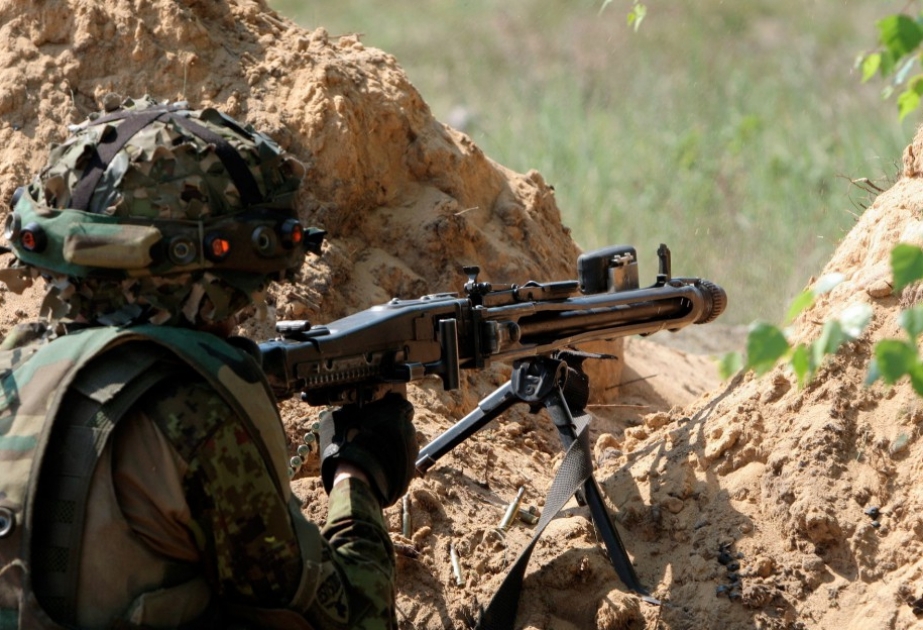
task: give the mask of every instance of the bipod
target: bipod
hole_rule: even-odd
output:
[[[545,527],[571,497],[576,495],[578,502],[588,507],[592,520],[604,543],[611,563],[622,582],[649,603],[660,604],[641,584],[603,500],[601,491],[595,478],[590,454],[588,425],[591,417],[582,407],[572,414],[565,393],[569,374],[583,376],[579,370],[581,360],[569,363],[562,354],[552,357],[531,357],[515,362],[510,380],[480,401],[475,409],[442,434],[421,449],[415,466],[421,477],[444,455],[515,404],[521,402],[528,404],[534,412],[543,407],[547,410],[558,432],[566,453],[550,490],[532,541],[522,552],[478,623],[478,629],[511,628],[514,622],[522,580],[528,560],[534,546]],[[572,401],[582,396],[571,396]]]

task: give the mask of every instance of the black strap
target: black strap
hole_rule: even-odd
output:
[[[653,604],[659,604],[642,585],[635,572],[629,556],[611,519],[596,480],[591,474],[584,482],[583,486],[577,495],[578,501],[589,508],[591,517],[604,543],[611,562],[619,577],[627,587],[641,596],[646,601]],[[577,431],[577,418],[585,417],[587,422],[592,417],[582,409],[576,411],[577,417],[573,416],[564,391],[559,387],[557,391],[545,399],[545,407],[557,429],[565,448],[569,448],[576,439]]]
[[[103,137],[92,156],[91,160],[74,189],[70,205],[71,208],[84,211],[88,209],[90,200],[100,179],[111,161],[127,142],[132,137],[142,129],[167,113],[167,109],[152,109],[135,112],[130,115],[122,116],[125,120],[114,132]],[[100,119],[92,124],[98,124],[106,120]],[[113,116],[109,121],[119,119]]]
[[[536,544],[544,529],[590,476],[593,470],[589,447],[589,433],[587,429],[590,417],[588,414],[574,418],[577,430],[577,438],[568,449],[550,488],[543,511],[532,540],[522,551],[478,622],[477,630],[508,630],[513,628],[515,620],[526,567]]]
[[[183,104],[175,104],[169,105],[166,104],[149,107],[143,110],[126,109],[122,108],[117,109],[100,117],[89,120],[84,124],[86,127],[99,125],[111,122],[124,120],[128,118],[133,117],[143,112],[172,112],[189,109]]]
[[[134,135],[150,124],[166,115],[169,119],[206,142],[214,145],[216,153],[238,190],[243,205],[250,206],[261,203],[263,198],[258,185],[246,162],[232,145],[218,134],[182,115],[174,115],[180,109],[176,106],[164,106],[137,111],[129,110],[121,110],[92,121],[91,126],[123,120],[114,132],[102,138],[88,165],[74,189],[70,205],[74,209],[86,211],[89,207],[90,200],[103,174],[114,157]]]
[[[256,181],[248,165],[233,146],[216,133],[188,118],[180,116],[171,116],[172,120],[190,132],[215,146],[215,152],[221,161],[235,185],[245,206],[251,206],[261,203],[263,199]]]

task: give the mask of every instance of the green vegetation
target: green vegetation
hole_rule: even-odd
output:
[[[760,376],[774,368],[780,361],[788,364],[796,376],[799,386],[803,386],[814,377],[828,355],[835,354],[843,344],[858,339],[872,319],[872,307],[864,302],[847,308],[840,317],[825,321],[821,334],[816,340],[809,344],[791,345],[786,334],[787,330],[760,320],[751,323],[747,336],[745,353],[733,352],[725,354],[719,365],[722,378],[728,378],[742,368],[753,371]],[[785,325],[789,324],[803,311],[811,307],[818,296],[832,289],[844,279],[841,273],[824,275],[811,287],[802,292],[792,301],[785,318]]]
[[[742,369],[752,370],[758,375],[765,374],[781,362],[793,371],[801,387],[814,377],[828,355],[835,354],[843,344],[857,340],[871,322],[872,306],[866,303],[858,303],[846,309],[839,318],[826,320],[820,337],[810,344],[791,345],[783,329],[761,321],[752,322],[747,336],[746,353],[733,352],[725,354],[720,363],[722,378],[728,378]],[[907,337],[900,339],[883,339],[874,344],[874,355],[869,365],[866,385],[880,380],[891,386],[906,376],[917,394],[923,397],[923,361],[919,353],[918,343],[923,331],[923,305],[918,304],[901,312],[898,320]],[[899,294],[905,287],[923,280],[923,249],[915,245],[900,243],[891,250],[891,266],[895,293]],[[816,283],[793,300],[786,317],[786,324],[814,303],[817,296],[831,289],[844,279],[840,274],[830,274],[819,279]]]
[[[867,178],[885,189],[896,176],[901,155],[918,122],[912,115],[899,122],[894,101],[884,101],[872,83],[863,85],[853,59],[877,45],[876,21],[903,8],[902,2],[797,2],[793,0],[726,2],[719,0],[644,1],[644,22],[638,30],[626,18],[637,2],[530,0],[443,2],[343,0],[323,4],[275,0],[270,5],[307,28],[323,26],[333,35],[360,33],[364,43],[393,53],[439,119],[464,129],[493,159],[520,172],[535,168],[555,187],[559,206],[578,243],[586,249],[613,243],[631,243],[639,249],[643,282],[656,274],[656,246],[663,241],[671,247],[676,272],[710,278],[728,289],[730,304],[725,323],[781,320],[793,298],[817,274],[870,198],[849,180]],[[466,126],[455,116],[462,110],[471,115]]]
[[[923,17],[918,8],[916,19],[905,13],[886,16],[876,22],[878,33],[879,48],[860,57],[858,64],[862,71],[863,83],[878,73],[883,77],[891,79],[891,84],[884,89],[884,96],[889,97],[896,92],[900,92],[896,100],[901,120],[920,106],[923,93],[923,72],[918,68],[923,55],[921,48],[923,41]],[[904,9],[909,12],[912,6],[919,7],[920,2],[908,2]]]

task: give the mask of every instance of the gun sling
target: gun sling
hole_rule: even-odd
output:
[[[568,447],[564,458],[548,492],[544,509],[532,539],[522,551],[479,619],[476,630],[513,630],[526,568],[537,541],[546,527],[574,495],[589,482],[595,484],[590,453],[588,428],[591,417],[587,412],[573,418],[574,438]],[[607,544],[610,559],[623,583],[649,603],[660,604],[641,585],[635,573],[630,560],[613,527],[611,533],[617,544]],[[606,528],[594,517],[601,532]]]

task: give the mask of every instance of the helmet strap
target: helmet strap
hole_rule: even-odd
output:
[[[247,164],[234,147],[218,134],[186,117],[170,115],[170,119],[188,131],[203,140],[214,145],[216,153],[238,190],[242,202],[245,207],[256,205],[262,202],[263,198],[256,181]]]
[[[74,189],[69,207],[78,210],[87,211],[91,197],[100,179],[113,158],[136,133],[168,112],[164,109],[158,110],[144,110],[140,112],[131,112],[123,123],[116,128],[115,133],[102,138],[87,167]],[[92,124],[100,124],[102,118]]]
[[[87,211],[92,196],[103,174],[114,157],[133,136],[150,124],[166,115],[168,119],[203,140],[213,145],[215,152],[233,181],[245,207],[261,203],[263,199],[257,183],[243,158],[238,153],[233,146],[218,134],[182,115],[173,115],[179,108],[172,106],[152,108],[140,111],[124,110],[98,119],[89,124],[97,125],[118,120],[124,120],[111,135],[102,138],[86,169],[75,187],[69,207],[76,210]]]

